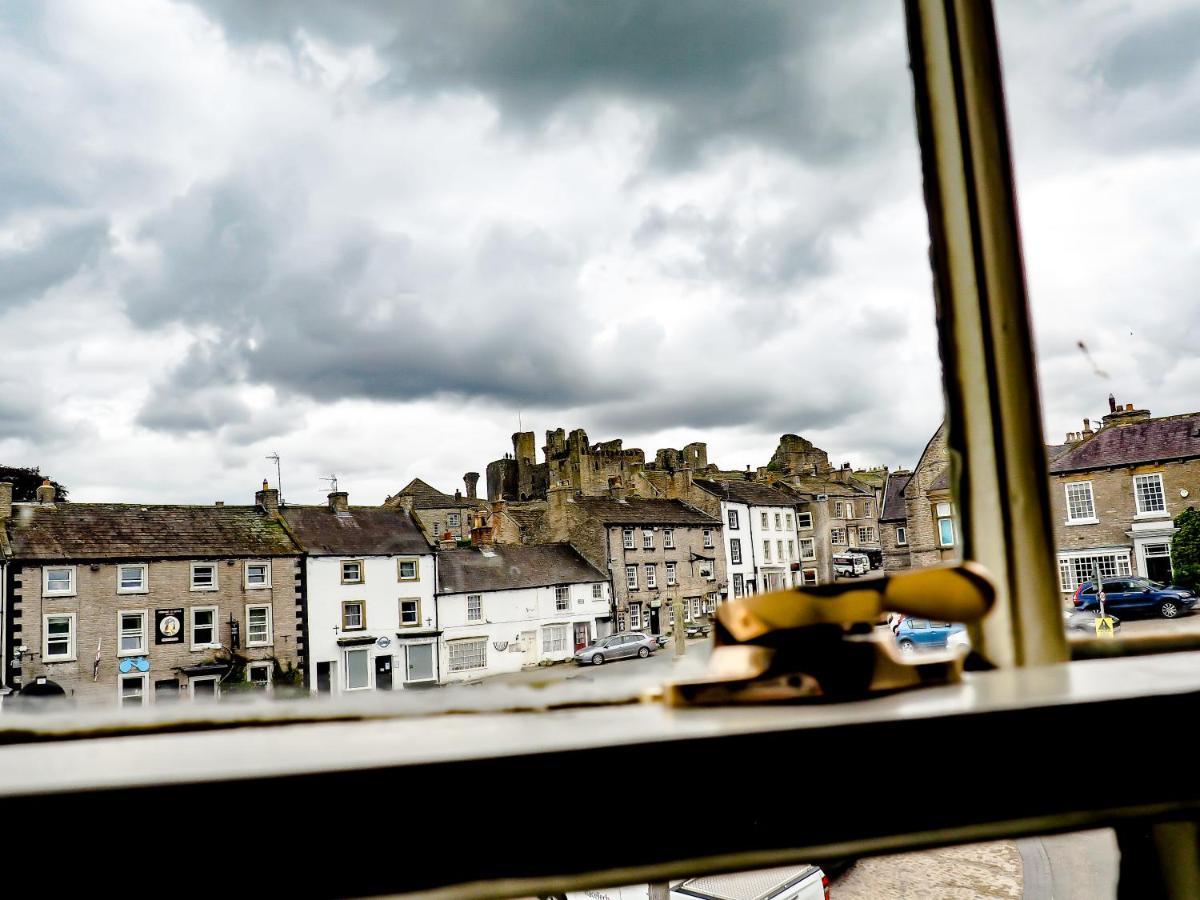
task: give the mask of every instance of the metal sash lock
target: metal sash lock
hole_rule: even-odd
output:
[[[965,623],[979,621],[994,605],[995,589],[988,573],[980,564],[969,562],[894,574],[862,584],[839,584],[799,587],[729,601],[718,607],[708,674],[703,677],[666,683],[662,700],[672,706],[781,702],[806,699],[849,700],[921,685],[950,683],[960,680],[965,656],[955,651],[922,655],[918,661],[903,657],[891,641],[876,640],[873,627],[886,611],[937,621]]]

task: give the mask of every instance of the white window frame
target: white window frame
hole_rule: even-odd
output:
[[[400,628],[406,628],[419,627],[421,624],[421,598],[417,597],[402,597],[398,599],[397,612],[398,610],[398,622]],[[404,618],[404,604],[409,603],[415,604],[415,620],[411,622],[406,622]]]
[[[344,559],[339,562],[340,576],[340,584],[346,584],[357,585],[365,583],[365,561],[361,559]],[[358,577],[354,579],[348,579],[346,576],[346,567],[351,565],[357,566],[358,572]]]
[[[715,580],[716,576],[716,568],[715,561],[702,559],[698,561],[697,570],[699,576],[708,580]],[[707,574],[704,572],[707,567]]]
[[[793,530],[793,513],[786,513],[785,516],[786,528],[789,532]]]
[[[1165,489],[1161,472],[1134,475],[1132,479],[1136,513],[1138,518],[1159,518],[1168,516],[1165,500],[1166,496]],[[1150,484],[1157,480],[1158,495],[1162,505],[1160,509],[1144,509],[1142,495],[1139,489],[1139,482]]]
[[[782,514],[777,511],[774,515],[774,530],[783,530],[782,519]]]
[[[263,561],[256,560],[252,561],[246,561],[244,565],[244,586],[246,590],[270,589],[272,586],[272,567],[269,561]],[[251,583],[250,578],[251,569],[260,567],[264,568],[265,576],[265,583]]]
[[[955,547],[957,537],[957,530],[954,522],[952,505],[948,502],[943,501],[935,504],[936,528],[939,548]],[[943,521],[949,524],[951,541],[945,542],[942,529]]]
[[[795,544],[794,540],[789,539],[787,542],[788,554],[788,560],[792,561],[796,559],[795,552]]]
[[[624,528],[622,531],[624,549],[635,549],[636,547],[635,542],[634,529],[630,528]]]
[[[642,529],[642,550],[654,550],[654,534],[653,529]]]
[[[871,500],[867,500],[863,502],[863,517],[868,517],[868,518],[872,515],[871,508]]]
[[[245,631],[245,644],[246,648],[271,646],[273,642],[273,626],[272,603],[255,603],[245,605],[246,626]],[[266,613],[266,639],[261,641],[255,641],[251,639],[251,610],[264,609]]]
[[[68,566],[43,566],[42,571],[43,580],[42,589],[42,594],[49,597],[64,596],[74,596],[77,591],[77,576],[76,565]],[[50,571],[67,571],[69,575],[69,587],[64,590],[51,590],[49,586],[49,575]]]
[[[118,705],[123,708],[126,704],[123,688],[126,682],[141,681],[141,686],[140,696],[142,701],[139,705],[143,707],[149,705],[152,701],[152,694],[149,688],[149,673],[119,673],[116,682],[116,688]]]
[[[420,558],[409,557],[407,558],[397,558],[397,580],[401,582],[415,582],[420,580]],[[413,575],[410,577],[405,577],[403,573],[403,565],[411,563],[413,567]]]
[[[907,530],[905,526],[896,526],[896,542],[898,546],[907,546]]]
[[[875,538],[874,529],[868,526],[859,526],[858,530],[859,544],[861,545],[875,542]]]
[[[437,647],[435,641],[404,641],[404,678],[402,684],[416,684],[436,682],[438,677]],[[429,677],[419,678],[408,678],[410,668],[408,662],[408,654],[411,648],[417,646],[431,646],[431,664]]]
[[[448,513],[447,520],[447,529],[456,529],[461,527],[461,517],[459,513]]]
[[[819,585],[819,574],[817,568],[803,568],[801,574],[801,585],[810,586]],[[807,580],[810,573],[812,577],[811,581]]]
[[[557,623],[544,625],[542,629],[542,654],[567,652],[568,648],[572,646],[571,625]],[[557,642],[562,644],[558,647],[554,646]]]
[[[657,578],[656,565],[652,563],[644,564],[644,574],[647,589],[657,589]]]
[[[808,530],[813,528],[813,516],[811,512],[798,512],[796,521],[798,530]]]
[[[642,603],[639,601],[629,603],[629,618],[630,630],[640,630],[642,626],[641,619]]]
[[[132,657],[148,655],[148,609],[125,609],[117,611],[117,657]],[[121,647],[124,631],[122,623],[122,617],[127,616],[140,615],[142,620],[141,633],[141,648],[133,650],[126,650]]]
[[[782,563],[786,561],[784,555],[784,542],[781,538],[776,541],[776,559],[778,563]]]
[[[342,655],[343,674],[342,685],[343,690],[347,692],[353,692],[373,689],[373,670],[371,649],[367,647],[353,647],[344,649]],[[364,654],[366,658],[365,684],[355,687],[350,686],[351,668],[348,663],[351,655],[358,653]]]
[[[734,530],[739,530],[739,514],[737,509],[729,509],[727,512],[727,520],[729,529]]]
[[[190,647],[191,651],[200,651],[220,646],[219,631],[220,626],[219,615],[219,606],[197,606],[189,608]],[[196,613],[208,611],[212,613],[212,642],[197,643],[196,638],[197,630]]]
[[[838,527],[830,529],[830,539],[832,545],[845,546],[847,539],[847,529]]]
[[[592,600],[603,600],[603,585],[599,583],[594,583],[592,586]]]
[[[570,587],[565,585],[555,586],[555,611],[569,611],[570,607]]]
[[[200,592],[213,592],[218,590],[218,566],[216,562],[192,562],[190,565],[189,580],[189,590]],[[207,568],[212,570],[212,581],[211,585],[197,585],[195,575],[197,568]]]
[[[253,660],[247,663],[246,670],[246,679],[247,683],[255,684],[250,677],[251,669],[266,669],[267,675],[264,690],[268,694],[273,692],[273,666],[270,661],[258,660]]]
[[[482,593],[476,593],[466,595],[466,621],[471,622],[483,622],[483,612]],[[472,599],[476,601],[474,613],[472,616]]]
[[[771,543],[769,539],[764,539],[763,543],[764,563],[771,563]]]
[[[845,517],[843,515],[844,505],[842,501],[835,501],[834,506],[834,518],[840,519]]]
[[[1064,495],[1066,506],[1066,525],[1097,524],[1099,520],[1096,514],[1093,483],[1089,480],[1067,482],[1064,486]],[[1087,505],[1091,511],[1091,515],[1074,516],[1072,506],[1072,488],[1078,489],[1086,487]],[[1075,504],[1079,506],[1083,504]]]
[[[42,656],[43,662],[48,664],[55,663],[77,661],[77,648],[76,613],[70,613],[48,613],[43,616],[42,633],[43,637]],[[51,655],[49,651],[50,640],[49,623],[50,619],[66,619],[69,623],[69,631],[67,637],[67,652],[63,655]],[[57,642],[61,642],[62,638],[58,636],[53,639]]]
[[[674,561],[669,561],[665,563],[666,571],[666,585],[671,586],[677,584],[677,563]]]
[[[711,549],[715,547],[713,540],[713,530],[707,528],[703,530],[703,547],[707,549]]]
[[[487,652],[488,640],[485,636],[480,638],[465,638],[446,642],[447,650],[447,671],[452,672],[474,671],[487,668]],[[452,650],[460,647],[464,647],[469,644],[478,644],[482,646],[482,652],[480,656],[482,661],[481,665],[461,666],[455,667]]]
[[[800,558],[803,560],[816,559],[815,538],[799,538]]]
[[[626,565],[626,586],[628,590],[638,590],[638,567],[635,565]]]
[[[342,631],[361,631],[366,630],[366,604],[364,600],[359,599],[341,601],[340,608],[339,626]],[[355,606],[359,607],[358,625],[347,625],[347,608]]]
[[[1083,581],[1091,581],[1094,576],[1094,561],[1101,559],[1101,578],[1133,577],[1131,555],[1130,551],[1126,549],[1105,550],[1072,552],[1059,555],[1060,589],[1065,593],[1073,593]]]
[[[735,565],[742,564],[741,542],[739,538],[730,538],[730,563]]]
[[[664,533],[664,549],[675,549],[674,534],[673,528],[664,528],[663,535]]]
[[[732,582],[733,596],[736,598],[741,597],[745,595],[745,581],[744,576],[740,573],[734,573],[732,577]]]
[[[139,594],[145,594],[149,592],[148,581],[148,564],[130,563],[119,563],[115,566],[116,572],[116,593],[120,595]],[[122,587],[122,575],[124,570],[140,570],[141,575],[139,587]]]

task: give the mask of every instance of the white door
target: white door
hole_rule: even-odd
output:
[[[522,644],[524,648],[524,665],[536,665],[539,660],[539,650],[536,631],[523,631],[521,637]]]
[[[407,645],[405,681],[412,682],[429,681],[434,679],[433,654],[433,643],[415,643]]]

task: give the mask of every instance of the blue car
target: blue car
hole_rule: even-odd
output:
[[[1167,586],[1144,578],[1128,576],[1101,580],[1106,598],[1105,609],[1157,614],[1163,618],[1173,619],[1191,610],[1197,602],[1196,596],[1189,590],[1173,586]],[[1099,609],[1099,600],[1092,581],[1082,582],[1072,598],[1076,609],[1090,611]]]
[[[915,618],[904,618],[895,630],[895,636],[899,649],[903,652],[911,652],[918,649],[946,649],[952,636],[964,633],[966,629],[965,625],[959,623],[939,622]]]

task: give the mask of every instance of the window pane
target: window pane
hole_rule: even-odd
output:
[[[368,674],[369,650],[355,650],[346,652],[347,678],[347,689],[363,688],[368,686]]]

